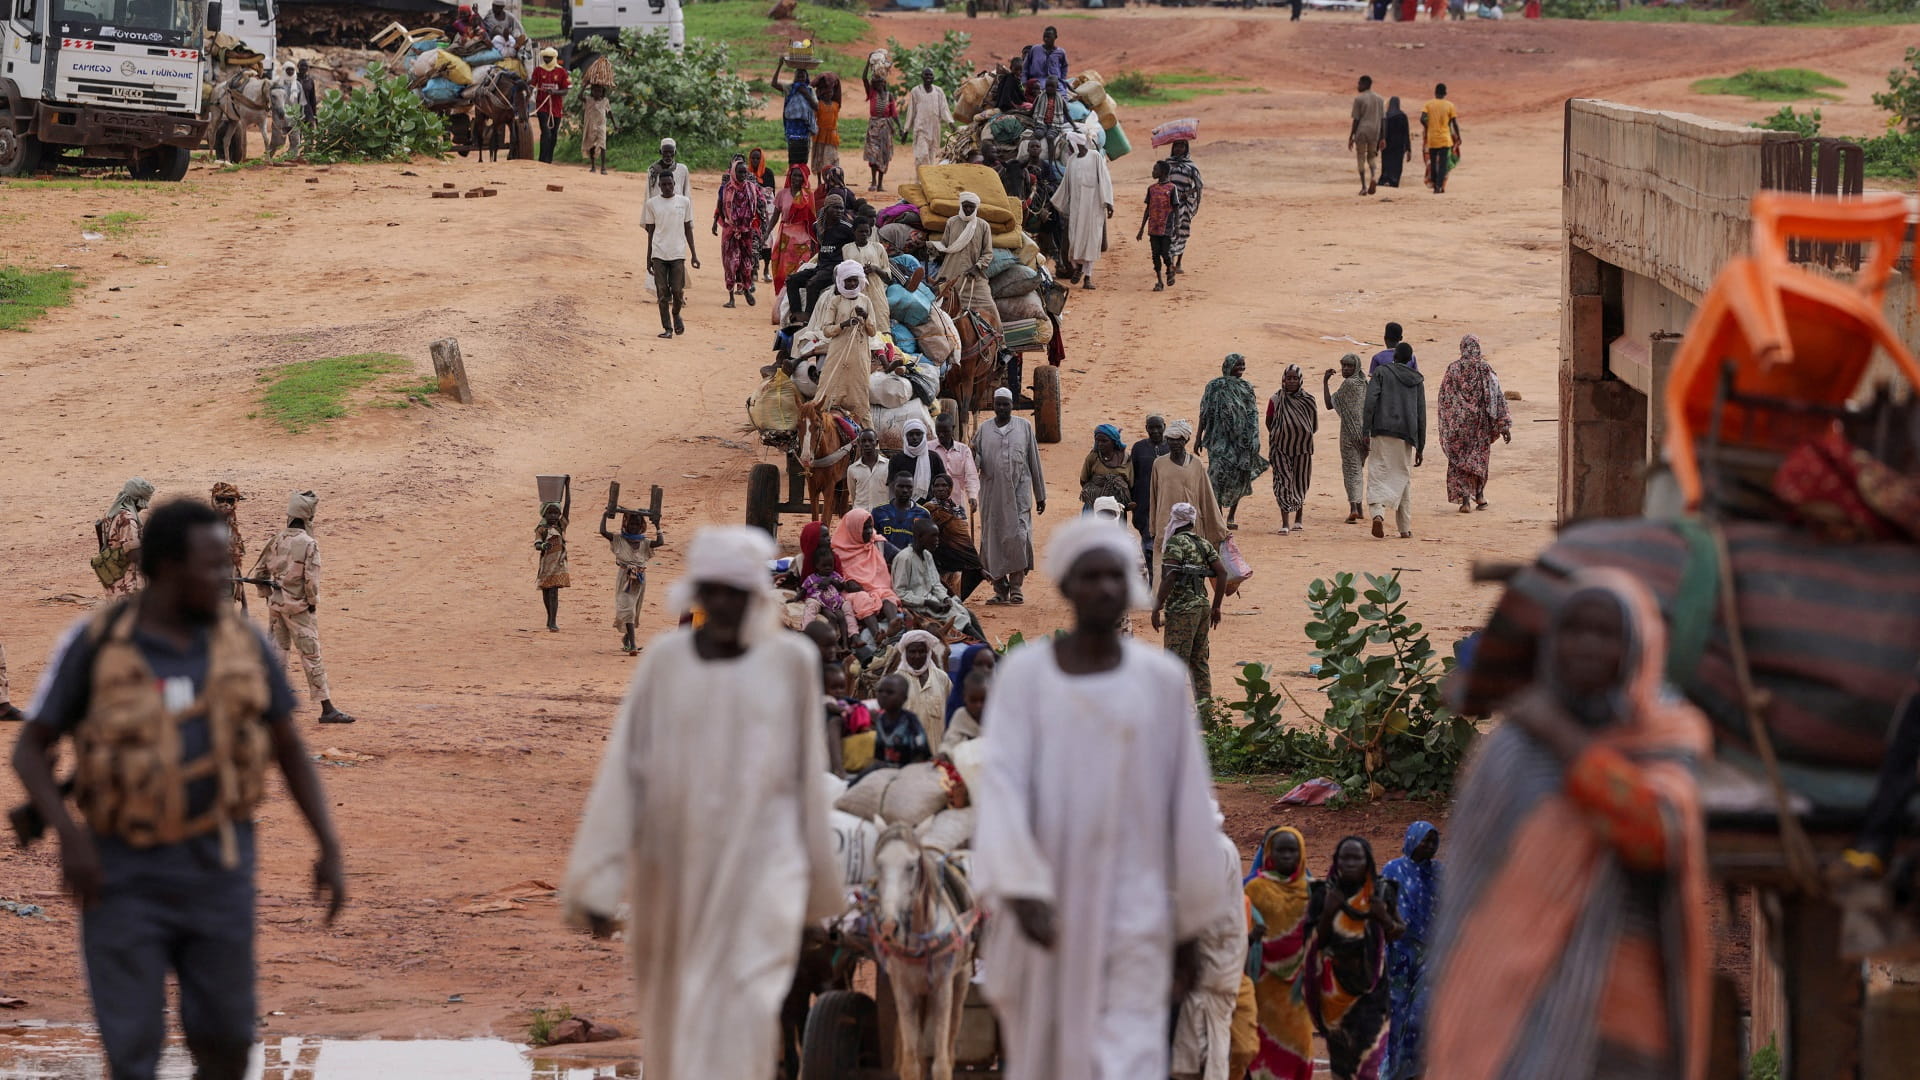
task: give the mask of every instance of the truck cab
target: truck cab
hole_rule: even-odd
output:
[[[569,43],[576,46],[595,36],[616,42],[621,31],[629,27],[665,33],[671,46],[677,50],[684,45],[685,35],[681,0],[569,0],[563,10],[563,30]]]
[[[6,19],[0,23],[0,176],[26,174],[57,157],[79,165],[126,164],[137,178],[177,180],[184,176],[192,148],[202,142],[208,121],[201,114],[205,63],[202,49],[207,21],[220,18],[220,0],[204,5],[196,0],[0,0]]]
[[[277,7],[275,0],[229,0],[223,27],[225,33],[241,42],[248,50],[264,57],[264,69],[271,75],[276,61]]]

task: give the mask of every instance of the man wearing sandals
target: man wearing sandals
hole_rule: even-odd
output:
[[[994,418],[982,426],[973,446],[980,474],[980,553],[995,594],[986,604],[993,606],[1025,603],[1021,584],[1033,565],[1032,514],[1046,512],[1045,486],[1032,423],[1012,414],[1012,392],[1003,386],[994,392]]]

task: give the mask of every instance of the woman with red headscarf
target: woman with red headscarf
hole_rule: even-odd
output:
[[[713,221],[713,232],[722,236],[722,268],[729,297],[724,307],[735,307],[735,293],[743,293],[749,306],[755,305],[754,283],[755,251],[766,225],[762,211],[761,187],[750,174],[744,157],[736,155],[720,188]]]
[[[782,291],[788,276],[814,255],[815,243],[813,229],[816,213],[816,205],[809,183],[809,172],[805,165],[796,164],[789,167],[786,186],[775,196],[773,217],[775,224],[770,236],[772,279],[776,292]]]

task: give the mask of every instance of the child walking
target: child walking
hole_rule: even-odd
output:
[[[547,619],[547,630],[558,633],[557,618],[560,589],[570,586],[565,533],[570,515],[570,475],[564,484],[563,502],[548,502],[543,505],[541,519],[536,528],[534,548],[540,553],[537,586],[542,593]]]
[[[1171,250],[1174,225],[1182,200],[1179,189],[1169,181],[1170,170],[1167,161],[1159,161],[1153,168],[1154,183],[1147,190],[1141,226],[1135,240],[1149,234],[1156,281],[1153,291],[1161,291],[1175,280],[1175,265]],[[1162,277],[1163,263],[1165,268],[1164,283]]]

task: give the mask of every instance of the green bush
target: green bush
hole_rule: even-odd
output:
[[[673,51],[665,35],[627,27],[616,45],[594,36],[585,46],[607,56],[615,69],[608,126],[610,148],[615,141],[637,143],[646,153],[662,138],[675,138],[682,158],[697,168],[707,163],[714,148],[724,148],[728,156],[739,143],[757,103],[746,81],[735,75],[729,48],[725,44],[690,37],[680,52]],[[568,116],[579,117],[586,81],[578,80],[568,95]]]
[[[1392,789],[1422,795],[1447,791],[1474,731],[1471,721],[1453,714],[1441,701],[1441,685],[1454,660],[1436,655],[1421,624],[1410,619],[1397,577],[1367,575],[1368,589],[1357,590],[1351,573],[1340,573],[1330,584],[1318,579],[1309,586],[1308,599],[1313,618],[1306,626],[1327,698],[1327,708],[1317,720],[1272,679],[1268,665],[1248,664],[1236,679],[1244,697],[1228,705],[1244,722],[1229,734],[1217,721],[1207,737],[1216,772],[1290,773],[1328,776],[1341,784],[1349,799],[1362,800]],[[1290,704],[1308,725],[1291,726],[1284,712]]]
[[[320,163],[351,162],[401,162],[420,156],[442,157],[449,144],[443,117],[429,110],[409,88],[407,77],[375,72],[368,85],[356,88],[348,97],[330,89],[318,104],[315,121],[306,131],[305,153],[307,160]]]
[[[1899,15],[1920,13],[1920,0],[1868,0],[1867,7],[1873,12],[1880,14]]]
[[[1542,11],[1544,17],[1582,20],[1595,18],[1612,10],[1614,5],[1604,0],[1543,0]]]
[[[1781,1080],[1783,1072],[1781,1055],[1775,1042],[1770,1039],[1767,1045],[1754,1051],[1750,1058],[1748,1072],[1749,1080]]]
[[[971,43],[971,34],[949,30],[944,33],[941,40],[920,46],[907,46],[889,36],[886,47],[896,70],[900,72],[908,85],[920,85],[922,72],[930,68],[934,73],[936,86],[943,87],[951,94],[958,85],[974,73],[974,67],[963,57]]]
[[[1861,140],[1864,156],[1864,170],[1867,175],[1878,178],[1912,181],[1920,170],[1920,133],[1896,131],[1877,137]]]
[[[1829,13],[1824,0],[1754,0],[1751,9],[1756,20],[1761,23],[1785,23],[1810,21],[1824,18]]]
[[[1750,126],[1762,129],[1789,132],[1804,138],[1811,138],[1819,135],[1822,127],[1822,116],[1820,108],[1815,108],[1808,113],[1798,113],[1790,106],[1784,106],[1776,113]]]
[[[1920,131],[1920,48],[1910,47],[1905,52],[1905,68],[1892,69],[1888,75],[1888,91],[1872,94],[1873,103],[1893,114],[1894,121],[1907,132]]]

